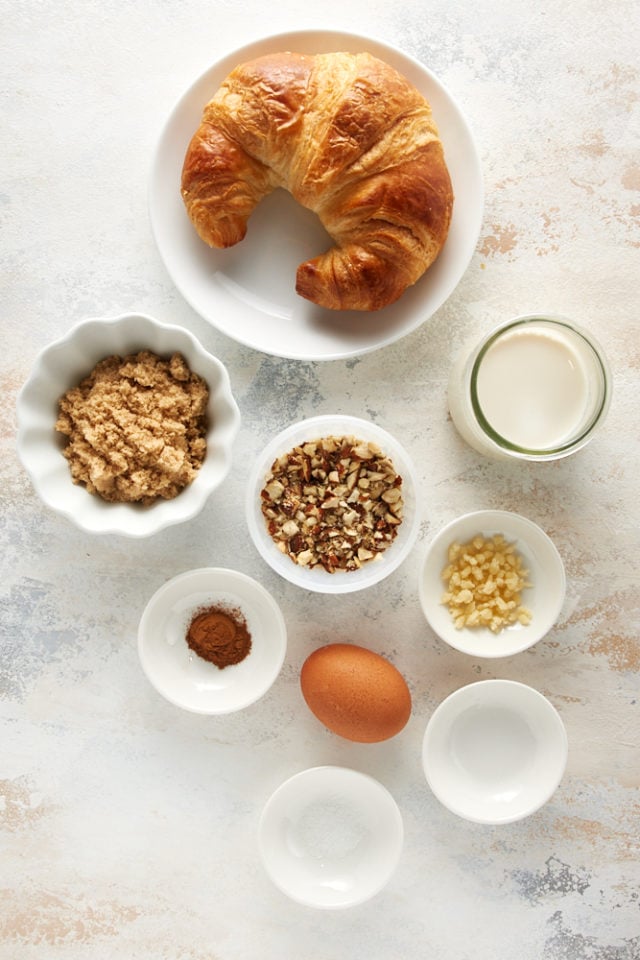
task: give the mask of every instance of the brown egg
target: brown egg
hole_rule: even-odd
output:
[[[379,742],[394,736],[407,724],[411,711],[411,696],[405,680],[398,670],[387,660],[374,652],[359,646],[345,643],[328,644],[313,652],[303,664],[300,677],[302,693],[309,708],[322,723],[333,732],[349,740],[360,742]]]

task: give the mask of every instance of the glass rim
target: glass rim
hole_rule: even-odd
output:
[[[524,457],[539,459],[547,459],[556,458],[570,453],[586,443],[593,431],[608,409],[611,396],[611,374],[603,351],[595,339],[579,326],[562,317],[533,314],[506,322],[490,333],[482,342],[479,347],[471,368],[470,379],[470,400],[474,415],[478,424],[484,432],[497,446],[506,451]],[[602,395],[595,411],[579,434],[563,443],[556,446],[539,449],[522,446],[508,440],[493,428],[483,412],[477,392],[477,380],[482,361],[492,345],[509,330],[535,322],[539,322],[565,328],[578,337],[585,343],[595,360],[602,382]]]

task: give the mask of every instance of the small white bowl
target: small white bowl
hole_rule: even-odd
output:
[[[472,683],[454,692],[439,705],[430,718],[424,735],[422,759],[426,779],[434,794],[443,805],[462,818],[479,823],[504,824],[523,819],[541,808],[557,789],[565,770],[568,750],[566,731],[560,716],[552,705],[541,693],[519,682],[496,679]]]
[[[512,656],[529,648],[547,634],[559,617],[565,597],[566,581],[563,562],[554,544],[540,527],[525,517],[507,511],[487,510],[467,514],[456,519],[441,529],[430,544],[420,573],[419,586],[419,598],[425,618],[436,634],[454,649],[478,658],[495,658]],[[526,568],[532,585],[522,591],[522,604],[533,612],[529,625],[513,624],[494,634],[488,627],[456,628],[448,607],[440,601],[446,587],[441,575],[448,562],[448,548],[454,542],[465,543],[479,533],[487,537],[501,533],[507,541],[514,542]]]
[[[224,480],[232,463],[232,447],[240,426],[240,413],[232,393],[228,374],[222,362],[207,352],[190,332],[179,326],[163,324],[145,315],[129,314],[116,317],[85,320],[72,327],[67,334],[44,349],[36,360],[30,376],[20,392],[17,406],[18,428],[18,453],[37,493],[45,504],[63,515],[87,532],[101,534],[119,534],[131,537],[145,537],[171,525],[191,519],[200,512],[209,496]],[[144,349],[163,355],[181,352],[192,371],[204,378],[209,388],[207,455],[194,481],[172,500],[161,500],[148,507],[126,503],[110,503],[88,492],[84,486],[72,482],[68,463],[62,454],[66,440],[55,431],[60,396],[89,374],[98,361],[112,355],[126,355]]]
[[[258,456],[250,474],[247,491],[246,509],[249,532],[256,547],[263,558],[280,576],[301,588],[320,593],[337,594],[359,591],[380,582],[398,568],[412,548],[417,538],[419,523],[417,504],[417,480],[414,467],[407,453],[395,438],[376,424],[356,417],[336,414],[316,416],[290,425],[273,439]],[[403,517],[396,537],[386,550],[357,570],[329,573],[322,568],[312,569],[298,565],[280,551],[269,534],[261,508],[261,491],[275,459],[301,443],[331,436],[353,436],[360,440],[375,442],[392,461],[397,472],[402,477]]]
[[[231,713],[251,705],[266,693],[278,676],[285,657],[287,641],[286,626],[279,606],[263,586],[243,573],[223,568],[200,568],[178,575],[159,588],[149,601],[141,617],[138,632],[138,652],[144,673],[157,692],[174,705],[195,713],[212,715]],[[242,611],[251,639],[251,650],[242,662],[222,668],[201,658],[190,649],[186,641],[186,632],[193,617],[201,608],[217,604]]]
[[[312,907],[328,909],[346,908],[366,901],[381,891],[396,869],[403,847],[403,821],[396,802],[386,788],[370,776],[347,768],[332,766],[320,766],[300,772],[283,783],[268,800],[259,822],[259,850],[265,869],[275,885],[294,901]]]

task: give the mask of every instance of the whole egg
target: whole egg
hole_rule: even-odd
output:
[[[347,643],[333,643],[317,649],[306,659],[301,670],[300,681],[303,696],[310,710],[331,731],[348,740],[371,743],[386,740],[400,732],[409,720],[411,709],[411,697],[406,681],[396,667],[379,654],[360,646]]]

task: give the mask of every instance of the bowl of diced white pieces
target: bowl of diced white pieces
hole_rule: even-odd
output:
[[[419,575],[419,598],[426,621],[438,637],[460,652],[479,658],[495,658],[508,657],[528,649],[549,633],[560,616],[565,599],[566,579],[562,558],[552,540],[536,523],[521,515],[504,510],[485,510],[466,514],[445,525],[430,541]]]

